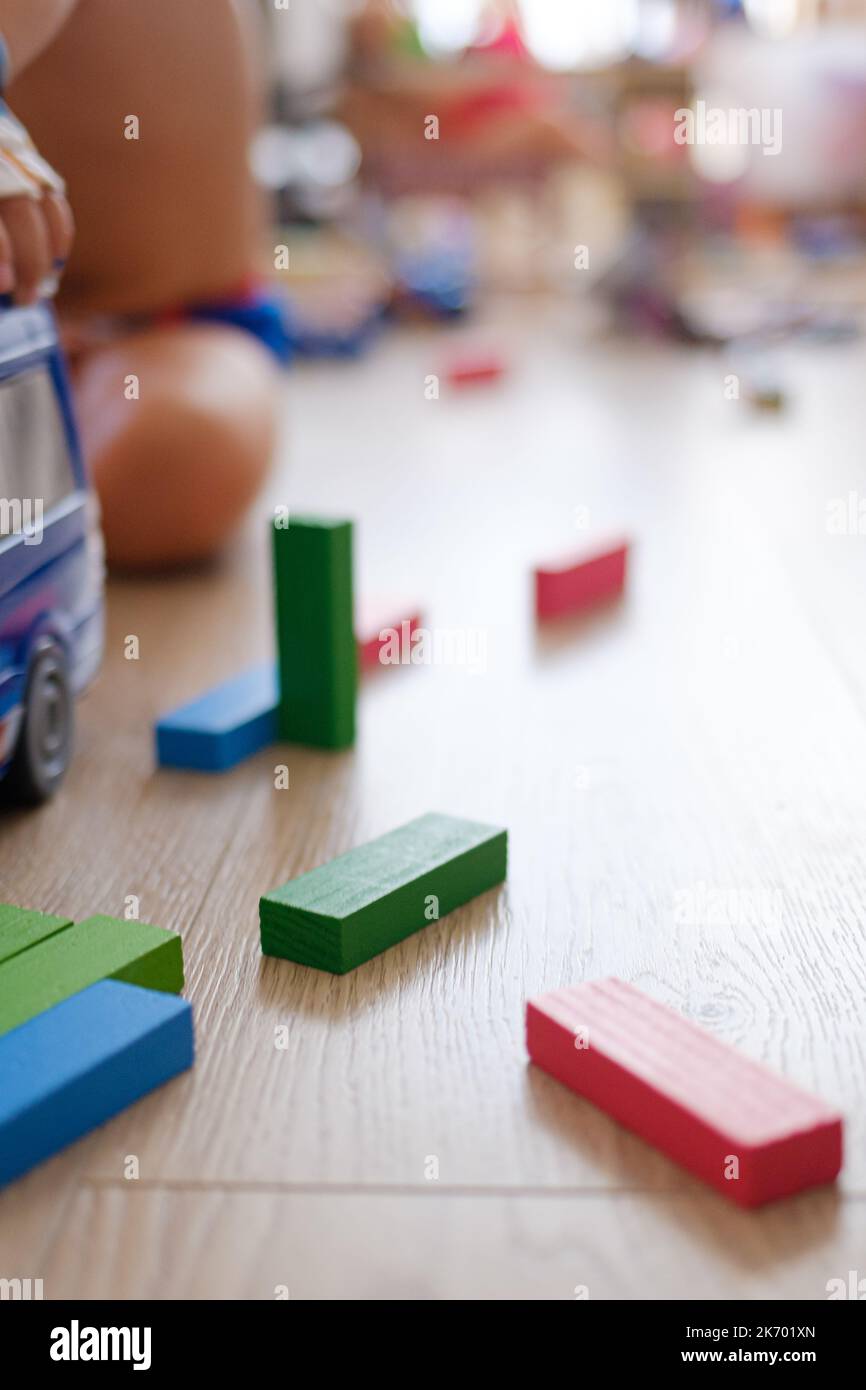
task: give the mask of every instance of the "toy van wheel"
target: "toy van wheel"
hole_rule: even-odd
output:
[[[71,756],[73,736],[74,705],[65,653],[57,643],[49,641],[37,649],[28,674],[24,716],[15,753],[5,780],[8,793],[16,801],[37,805],[50,798],[58,788],[67,770]]]

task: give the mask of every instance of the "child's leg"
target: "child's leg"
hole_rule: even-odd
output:
[[[78,357],[73,371],[82,437],[100,496],[109,562],[120,568],[162,568],[203,559],[215,552],[231,533],[261,485],[273,451],[278,410],[277,369],[269,353],[248,334],[227,326],[188,323],[148,329]],[[139,399],[127,399],[129,376],[138,377]]]
[[[65,177],[78,233],[58,299],[61,318],[73,318],[84,331],[94,319],[158,321],[166,311],[224,299],[257,270],[265,237],[260,199],[249,173],[248,150],[259,107],[246,21],[256,19],[257,5],[247,0],[82,0],[52,43],[15,79],[8,97],[44,155]],[[227,538],[265,474],[281,392],[272,359],[249,332],[180,321],[165,327],[139,327],[104,347],[91,346],[75,360],[78,418],[103,505],[109,556],[114,564],[154,569],[207,556]],[[124,381],[132,373],[140,378],[140,401],[125,400]],[[128,113],[135,115],[139,128],[127,139]]]

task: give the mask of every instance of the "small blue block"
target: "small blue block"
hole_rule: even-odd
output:
[[[102,981],[67,999],[0,1038],[0,1186],[9,1182],[192,1065],[194,1053],[192,1013],[189,1003],[178,996],[115,981]]]
[[[278,683],[275,665],[269,664],[246,671],[160,719],[156,726],[157,760],[161,766],[212,772],[224,772],[277,740]]]

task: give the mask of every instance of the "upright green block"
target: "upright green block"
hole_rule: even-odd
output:
[[[274,522],[273,535],[277,648],[279,679],[278,734],[283,740],[328,748],[345,748],[354,742],[357,675],[357,652],[354,631],[352,568],[352,522],[292,516],[287,527]]]
[[[352,969],[505,879],[507,868],[507,831],[439,814],[428,814],[297,878],[263,897],[259,903],[262,952],[341,974]]]
[[[176,933],[141,922],[118,920],[105,916],[93,916],[34,945],[0,965],[0,1036],[98,981],[108,978],[165,992],[179,992],[184,984],[181,939]]]
[[[9,904],[0,904],[0,965],[28,949],[64,930],[72,925],[72,919],[55,916]]]

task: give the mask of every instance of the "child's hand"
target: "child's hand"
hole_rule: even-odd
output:
[[[51,294],[70,249],[73,233],[73,222],[62,178],[40,155],[24,127],[0,97],[0,294],[13,296],[18,304],[31,304],[42,294]]]
[[[74,224],[70,207],[63,193],[47,190],[41,197],[19,196],[0,199],[0,294],[12,294],[16,303],[29,305],[37,300],[43,283],[57,277],[68,257],[74,234]]]

